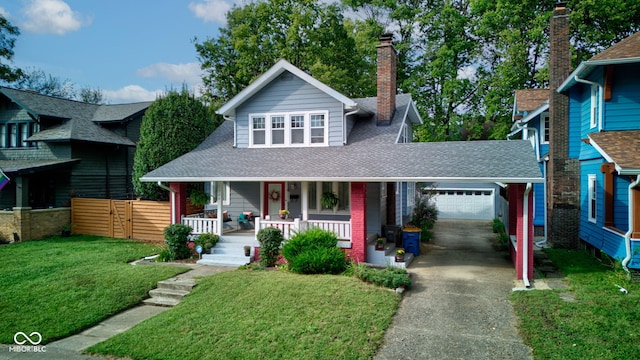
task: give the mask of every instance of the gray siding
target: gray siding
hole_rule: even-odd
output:
[[[237,108],[236,112],[237,142],[237,147],[249,147],[249,127],[248,118],[249,114],[261,113],[325,110],[329,110],[329,146],[337,146],[342,145],[343,117],[343,104],[299,78],[287,72],[283,74]]]
[[[230,185],[230,201],[229,205],[223,205],[223,211],[228,211],[233,221],[228,223],[228,226],[237,227],[237,219],[239,214],[246,211],[252,211],[255,217],[260,213],[260,182],[232,182]],[[207,205],[206,210],[213,210],[217,209],[217,205]]]
[[[80,144],[74,145],[73,152],[73,158],[79,158],[83,160],[73,167],[72,174],[71,187],[76,196],[83,197],[110,198],[121,199],[127,198],[131,196],[131,167],[124,167],[127,163],[127,151],[126,147],[105,146],[94,144]]]
[[[380,183],[367,183],[366,193],[367,197],[366,202],[366,216],[367,234],[376,233],[380,235],[383,234],[382,230],[381,207],[386,206],[380,202],[382,202],[381,185]]]

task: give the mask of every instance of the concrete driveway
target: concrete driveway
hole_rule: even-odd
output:
[[[531,359],[531,349],[524,345],[515,328],[516,319],[508,298],[514,283],[515,271],[506,253],[495,252],[490,243],[494,236],[488,221],[461,221],[439,220],[436,225],[433,242],[411,264],[408,269],[413,275],[413,289],[406,293],[391,327],[386,334],[385,343],[373,359],[475,359]]]

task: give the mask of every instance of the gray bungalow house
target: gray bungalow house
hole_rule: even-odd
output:
[[[151,102],[109,105],[99,105],[42,95],[34,92],[0,87],[0,167],[12,181],[0,193],[0,209],[24,208],[29,207],[34,209],[69,206],[71,196],[102,198],[126,198],[132,196],[131,177],[135,144],[138,140],[141,119]]]
[[[140,180],[155,183],[171,192],[172,222],[188,224],[197,232],[212,232],[222,235],[214,254],[203,256],[203,264],[244,264],[251,258],[242,256],[242,245],[253,245],[253,254],[260,249],[254,235],[259,229],[270,226],[282,229],[287,238],[293,231],[313,226],[333,231],[338,235],[339,244],[354,261],[396,265],[391,254],[396,246],[403,246],[402,239],[388,238],[385,251],[375,250],[375,239],[386,232],[385,227],[401,227],[409,220],[415,200],[417,182],[465,182],[510,184],[513,209],[514,254],[518,254],[519,277],[532,275],[532,231],[531,213],[527,204],[532,183],[543,181],[530,144],[526,141],[490,141],[434,143],[412,143],[412,128],[422,122],[410,94],[396,94],[395,50],[389,36],[384,36],[378,48],[378,97],[350,99],[282,59],[217,111],[227,120],[194,150],[146,174]],[[212,195],[208,208],[212,215],[200,218],[186,216],[186,184],[190,182],[203,182]],[[329,194],[335,194],[338,200],[334,206],[325,201]],[[288,210],[290,218],[280,219],[281,210]],[[250,230],[242,232],[248,218]]]

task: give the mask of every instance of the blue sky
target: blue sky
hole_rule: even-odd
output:
[[[224,16],[231,6],[231,0],[147,0],[0,0],[0,12],[13,24],[20,28],[21,33],[16,42],[13,65],[23,68],[38,68],[63,80],[68,80],[76,84],[76,90],[82,87],[101,88],[109,103],[117,103],[154,100],[157,92],[163,92],[169,88],[180,88],[184,82],[196,92],[201,80],[201,72],[192,40],[195,36],[201,41],[218,35],[218,29],[225,25]]]

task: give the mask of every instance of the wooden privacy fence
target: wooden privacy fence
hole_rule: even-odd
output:
[[[72,198],[71,203],[71,215],[72,233],[77,234],[94,235],[118,238],[126,238],[159,243],[164,242],[164,228],[170,225],[170,203],[153,201],[137,200],[120,200]]]

